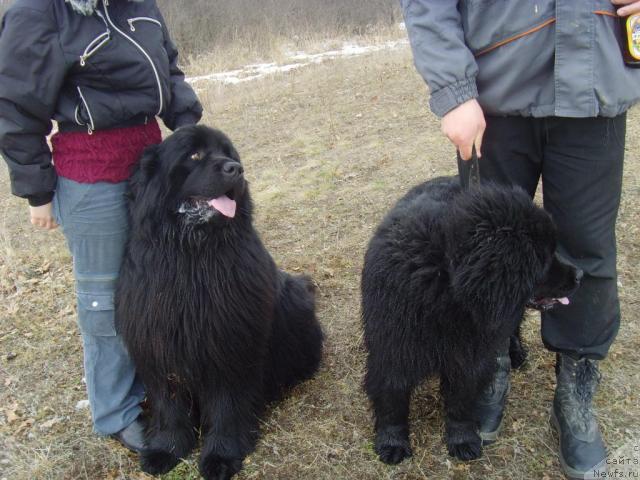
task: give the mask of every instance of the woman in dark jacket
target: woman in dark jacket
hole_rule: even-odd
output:
[[[31,223],[49,230],[61,224],[73,257],[78,307],[78,322],[83,338],[85,374],[95,431],[113,437],[137,452],[143,448],[142,425],[138,418],[144,393],[114,325],[113,294],[128,229],[124,192],[131,168],[145,147],[162,141],[156,115],[171,129],[198,122],[202,113],[201,105],[177,65],[177,52],[154,0],[16,0],[4,16],[0,33],[0,150],[9,167],[13,194],[29,200]],[[50,150],[46,138],[52,127],[52,119],[57,121],[59,131],[52,137]]]

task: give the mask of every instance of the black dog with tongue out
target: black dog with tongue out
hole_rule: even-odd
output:
[[[497,368],[496,353],[518,329],[527,306],[542,309],[569,302],[568,298],[578,287],[580,274],[573,266],[561,261],[556,253],[556,230],[548,214],[534,204],[521,188],[482,184],[463,191],[457,178],[438,178],[417,186],[407,193],[385,217],[371,240],[366,254],[362,276],[362,310],[365,342],[368,352],[365,388],[374,408],[376,437],[374,448],[383,462],[396,464],[411,454],[408,419],[411,393],[427,376],[439,376],[445,411],[446,440],[449,453],[463,461],[479,457],[482,446],[473,412],[474,401],[490,382]]]
[[[122,267],[116,298],[118,327],[145,385],[151,409],[146,448],[141,454],[142,470],[157,475],[169,471],[196,446],[198,430],[203,441],[199,471],[205,479],[228,479],[241,469],[244,458],[254,449],[259,433],[259,419],[267,402],[278,399],[289,388],[312,376],[320,364],[323,336],[314,312],[314,290],[308,278],[291,276],[278,270],[252,225],[252,204],[238,153],[224,133],[200,125],[181,128],[159,145],[147,148],[130,183],[131,236]]]

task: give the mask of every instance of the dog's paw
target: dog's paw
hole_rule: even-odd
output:
[[[527,357],[527,350],[518,336],[514,335],[510,338],[509,354],[511,363],[511,369],[517,369],[521,368],[526,361]]]
[[[410,447],[407,443],[407,445],[383,445],[376,447],[376,451],[381,461],[387,464],[391,465],[395,465],[412,456],[412,452]]]
[[[520,369],[525,363],[527,359],[527,351],[524,349],[521,349],[512,351],[509,352],[511,363],[512,369]]]
[[[230,458],[222,457],[217,455],[211,454],[201,460],[200,465],[200,473],[205,480],[227,480],[232,478],[235,474],[241,470],[242,466],[242,458]]]
[[[482,456],[482,439],[474,432],[457,432],[456,438],[448,438],[447,441],[448,454],[460,460],[465,461],[473,460]]]
[[[140,465],[142,470],[146,473],[153,475],[158,475],[166,473],[173,469],[179,462],[179,460],[176,456],[169,452],[158,450],[152,450],[140,454]]]
[[[404,428],[399,431],[396,429],[388,429],[377,433],[375,445],[375,450],[381,461],[387,464],[394,465],[400,463],[406,458],[411,457],[412,453],[406,430]]]

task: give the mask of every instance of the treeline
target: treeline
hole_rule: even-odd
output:
[[[311,36],[355,35],[369,32],[381,25],[390,25],[401,21],[398,0],[178,0],[157,0],[174,38],[183,54],[195,54],[236,43],[246,49],[255,47],[259,51],[275,37],[304,38]],[[0,15],[4,12],[13,0],[0,0]]]
[[[185,0],[181,1],[169,0],[157,0],[171,30],[176,42],[184,53],[190,54],[206,51],[216,46],[224,46],[235,43],[243,47],[259,49],[276,37],[302,38],[321,35],[327,36],[360,34],[373,30],[380,25],[390,25],[400,21],[399,0]]]

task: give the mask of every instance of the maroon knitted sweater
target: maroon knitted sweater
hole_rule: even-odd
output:
[[[128,127],[105,130],[97,130],[90,134],[85,131],[57,132],[52,138],[52,156],[57,175],[82,183],[89,183],[106,182],[115,183],[127,180],[131,174],[132,167],[139,159],[143,151],[147,146],[161,142],[161,132],[155,117],[146,124]]]

